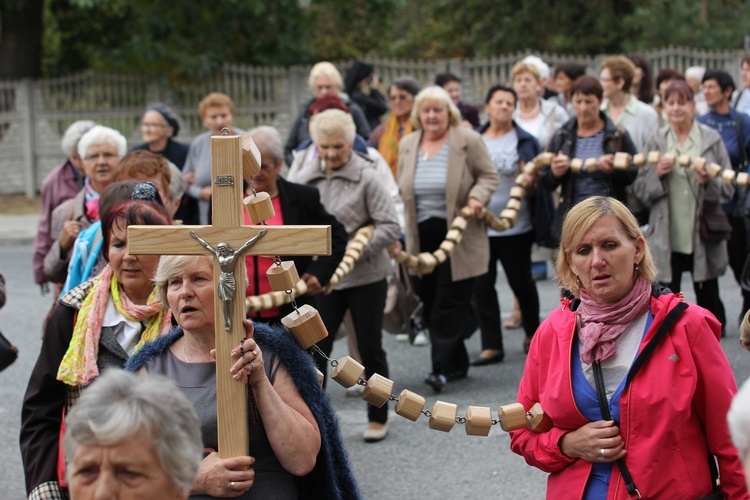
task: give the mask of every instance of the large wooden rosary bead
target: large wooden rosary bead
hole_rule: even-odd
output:
[[[722,179],[725,184],[732,184],[736,176],[736,172],[732,169],[725,169],[722,173],[721,178],[722,176]]]
[[[656,164],[660,161],[661,156],[659,151],[652,151],[648,153],[648,163],[651,164]]]
[[[633,158],[633,163],[636,167],[640,168],[645,166],[647,162],[646,155],[642,153],[637,153]]]
[[[520,174],[516,177],[515,182],[515,184],[524,187],[526,186],[527,180],[524,174]]]
[[[736,177],[736,181],[737,185],[743,187],[747,187],[750,182],[750,176],[748,173],[744,172],[739,172]]]
[[[457,413],[457,405],[451,403],[443,402],[438,400],[431,409],[431,415],[429,421],[429,428],[435,430],[446,432],[449,432],[455,424]]]
[[[492,423],[492,418],[491,409],[487,407],[470,406],[467,408],[465,429],[467,435],[481,436],[485,436],[489,435]]]
[[[432,253],[438,265],[443,263],[447,260],[448,256],[443,250],[439,249],[438,249]]]
[[[713,178],[717,176],[721,173],[722,169],[721,165],[720,165],[716,163],[711,163],[708,168],[707,171],[709,176]]]
[[[461,231],[465,230],[468,224],[468,223],[467,219],[461,216],[456,216],[451,223],[451,229],[457,229]]]
[[[690,155],[688,154],[683,154],[679,156],[678,161],[679,166],[683,168],[689,168],[691,164],[692,160]]]
[[[439,249],[445,252],[445,253],[449,255],[452,253],[454,249],[456,244],[453,242],[448,240],[444,240],[439,247]]]
[[[345,356],[337,360],[337,362],[331,373],[331,378],[344,387],[347,388],[354,386],[363,375],[365,370],[364,366],[349,356]]]
[[[245,208],[249,218],[253,224],[259,224],[274,217],[275,211],[269,194],[265,192],[258,192],[257,194],[249,196],[244,199]]]
[[[394,382],[376,373],[368,379],[367,384],[362,394],[362,399],[367,402],[377,407],[382,407],[389,399],[393,388]]]
[[[405,389],[400,394],[396,403],[395,412],[399,415],[415,422],[419,417],[425,405],[425,398],[420,395]]]
[[[507,432],[527,427],[526,412],[524,406],[520,403],[513,403],[499,407],[498,412],[498,416],[500,423],[502,429]]]
[[[272,290],[277,291],[293,290],[300,279],[295,265],[293,261],[282,261],[277,265],[273,265],[267,270],[266,275]]]
[[[521,206],[521,202],[519,199],[511,198],[510,198],[507,203],[507,204],[506,208],[516,210],[516,211],[520,210]]]
[[[461,231],[457,229],[451,229],[446,233],[445,240],[453,242],[454,244],[458,244],[461,242],[462,238],[462,231]]]
[[[248,135],[244,135],[241,140],[243,172],[243,177],[246,179],[256,175],[261,171],[261,156],[257,147],[252,138]]]
[[[693,168],[696,169],[705,169],[705,168],[707,164],[707,160],[703,157],[697,157],[693,162]]]
[[[428,274],[432,272],[438,264],[437,259],[431,253],[427,252],[423,252],[418,255],[418,261],[417,272],[421,274]]]
[[[510,197],[513,198],[517,199],[521,199],[525,196],[525,191],[522,187],[518,186],[513,186],[510,190]]]
[[[307,349],[329,335],[320,315],[316,309],[306,304],[281,319],[282,325],[289,330],[302,349]]]
[[[631,163],[631,156],[627,153],[621,152],[617,152],[614,157],[613,166],[616,169],[625,170],[629,168]]]
[[[553,427],[553,423],[550,417],[544,413],[540,403],[538,402],[532,406],[527,415],[527,427],[531,430],[538,433],[547,432]]]

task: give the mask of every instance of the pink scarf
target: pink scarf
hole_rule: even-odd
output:
[[[581,300],[577,312],[584,325],[580,330],[579,334],[583,345],[580,355],[582,362],[589,364],[595,361],[600,362],[610,357],[616,353],[615,340],[630,327],[632,323],[646,312],[650,306],[651,286],[643,277],[639,276],[630,292],[616,303],[612,304],[602,304],[593,300],[585,289],[581,289]]]

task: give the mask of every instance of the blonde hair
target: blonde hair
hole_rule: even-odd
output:
[[[513,66],[511,74],[511,81],[515,79],[519,75],[526,72],[530,73],[534,77],[538,83],[541,83],[541,76],[539,71],[537,67],[529,63],[523,61],[519,61]]]
[[[449,113],[449,126],[458,126],[461,122],[461,113],[453,102],[449,94],[441,87],[433,85],[425,88],[418,93],[415,99],[411,114],[411,120],[415,129],[422,129],[420,115],[421,106],[428,102],[436,102],[446,107]]]
[[[208,109],[212,107],[228,107],[232,116],[236,114],[235,106],[231,98],[226,94],[218,92],[213,92],[204,97],[199,104],[199,115],[203,120]]]
[[[167,284],[169,279],[182,273],[186,270],[192,267],[202,258],[208,258],[207,256],[195,255],[186,256],[182,255],[163,255],[160,259],[154,279],[161,302],[164,307],[168,307],[167,292]]]
[[[329,109],[314,115],[311,121],[310,126],[311,137],[316,144],[321,136],[330,136],[342,133],[348,144],[353,144],[356,133],[356,128],[352,116],[348,113],[338,109]]]
[[[563,287],[571,291],[576,297],[580,295],[581,288],[578,282],[577,278],[568,261],[568,257],[574,250],[595,223],[603,217],[612,216],[619,222],[622,229],[632,240],[642,239],[644,243],[644,253],[643,258],[638,264],[638,273],[651,284],[655,281],[657,273],[651,252],[636,219],[628,208],[621,202],[614,198],[601,196],[595,196],[586,199],[571,208],[566,215],[563,223],[560,244],[556,258],[556,281]]]
[[[332,84],[338,87],[340,91],[343,87],[343,82],[341,74],[337,68],[331,63],[327,61],[316,63],[311,69],[308,81],[309,86],[312,91],[316,78],[320,76],[325,76],[330,80]]]

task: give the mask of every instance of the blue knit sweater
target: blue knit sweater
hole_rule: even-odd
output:
[[[318,383],[316,367],[311,357],[299,347],[288,332],[279,326],[274,327],[261,323],[255,323],[254,338],[261,347],[267,347],[276,353],[281,364],[291,377],[305,402],[313,414],[317,422],[321,436],[321,448],[317,458],[315,468],[307,475],[298,480],[299,499],[327,499],[355,500],[363,498],[360,490],[346,450],[335,411],[326,392]],[[144,346],[139,352],[130,358],[125,368],[127,371],[136,372],[161,353],[183,335],[183,329],[179,327]]]

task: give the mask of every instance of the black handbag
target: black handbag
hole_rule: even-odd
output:
[[[383,329],[389,333],[394,334],[407,333],[412,344],[417,334],[424,329],[422,318],[423,303],[413,290],[408,275],[402,265],[400,266],[401,273],[394,271],[390,277],[383,319]]]
[[[634,361],[626,377],[625,388],[631,383],[636,374],[648,359],[661,341],[688,307],[688,303],[680,302],[669,312],[652,339]],[[604,420],[612,420],[606,396],[606,391],[600,362],[594,362],[592,365],[599,406]],[[709,454],[708,458],[713,487],[712,493],[697,500],[710,500],[723,498],[719,483],[718,469],[713,456]],[[624,458],[615,461],[625,482],[630,498],[641,498],[641,494],[636,487],[633,479],[629,472]],[[620,422],[615,422],[618,427]]]
[[[705,242],[715,242],[727,240],[731,237],[732,231],[732,227],[725,212],[722,210],[712,212],[703,212],[700,218],[699,225],[699,232],[701,240]]]
[[[0,372],[7,368],[9,366],[17,359],[18,354],[18,350],[0,331]]]

